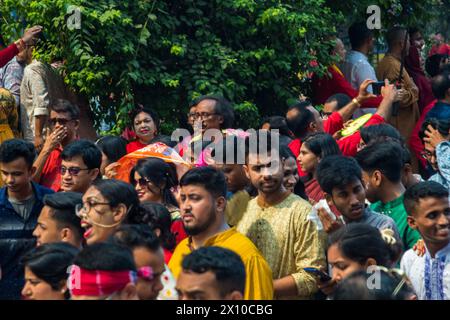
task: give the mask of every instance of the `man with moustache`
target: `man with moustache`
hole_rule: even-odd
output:
[[[223,173],[211,167],[200,167],[189,170],[181,179],[180,206],[182,219],[186,232],[189,236],[177,246],[169,263],[169,267],[176,279],[182,271],[182,261],[184,256],[201,247],[216,246],[232,250],[240,256],[245,266],[246,279],[244,296],[244,300],[271,300],[273,295],[272,273],[267,263],[253,243],[246,237],[227,225],[225,220],[226,194],[227,190],[225,178]]]
[[[2,143],[0,147],[0,172],[6,187],[0,189],[0,266],[1,270],[0,291],[0,299],[19,299],[21,290],[24,284],[23,271],[19,264],[20,257],[27,251],[33,247],[35,242],[32,233],[36,225],[39,214],[44,205],[43,196],[54,192],[31,181],[34,171],[32,166],[35,155],[35,149],[32,143],[17,139],[11,139]]]

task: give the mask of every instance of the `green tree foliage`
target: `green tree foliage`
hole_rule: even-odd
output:
[[[275,113],[285,108],[286,100],[298,96],[303,84],[302,77],[309,71],[324,71],[323,65],[331,59],[329,55],[330,42],[327,37],[335,31],[335,26],[341,17],[323,5],[325,0],[277,1],[235,0],[224,1],[212,0],[159,1],[141,0],[128,1],[118,0],[1,0],[0,12],[2,17],[1,31],[5,38],[18,36],[25,26],[39,24],[44,26],[46,42],[38,51],[39,58],[47,61],[62,57],[65,62],[63,70],[67,84],[78,92],[88,97],[97,120],[102,119],[113,125],[114,131],[118,132],[128,123],[128,112],[137,102],[151,106],[159,112],[164,120],[163,127],[167,131],[178,126],[187,110],[188,103],[193,98],[202,94],[220,93],[234,102],[242,127],[256,125],[260,113]],[[67,19],[71,17],[70,5],[77,7],[81,13],[81,28],[72,30],[67,27]],[[318,67],[309,65],[314,58],[321,62]]]

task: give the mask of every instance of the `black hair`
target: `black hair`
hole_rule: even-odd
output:
[[[245,267],[243,262],[239,255],[233,251],[220,247],[211,246],[207,247],[202,247],[192,252],[183,259],[182,266],[183,270],[201,274],[209,271],[214,273],[222,298],[234,291],[237,291],[244,294],[246,278]]]
[[[115,232],[112,241],[117,244],[125,246],[132,250],[140,247],[144,247],[150,251],[157,252],[160,248],[160,241],[154,232],[149,226],[144,224],[136,225],[125,225],[120,226]]]
[[[31,169],[35,158],[36,154],[35,148],[33,144],[24,140],[20,139],[11,139],[3,142],[0,146],[0,163],[9,163],[17,159],[22,157],[25,161],[29,168]]]
[[[411,215],[415,207],[415,206],[419,204],[420,200],[428,197],[439,198],[448,198],[449,194],[448,190],[440,184],[434,181],[425,181],[417,184],[407,189],[404,195],[404,205],[408,215]]]
[[[348,30],[349,39],[351,44],[352,49],[355,50],[361,47],[368,38],[373,37],[373,31],[369,29],[368,28],[366,22],[356,22],[351,25]]]
[[[162,247],[166,249],[171,251],[175,249],[176,243],[176,239],[174,235],[171,230],[172,220],[171,215],[168,210],[164,205],[153,202],[148,201],[141,203],[141,210],[139,215],[134,216],[132,221],[130,223],[147,225],[153,232],[157,229],[161,230],[159,238],[161,242]]]
[[[404,165],[402,155],[403,152],[400,144],[392,140],[390,141],[386,141],[382,144],[374,143],[368,145],[357,153],[355,157],[362,169],[367,172],[371,173],[376,170],[378,170],[390,181],[394,183],[401,181],[401,172]]]
[[[153,138],[150,142],[150,144],[153,144],[159,142],[163,143],[168,146],[172,148],[173,148],[177,145],[177,141],[173,141],[170,136],[159,134],[157,136]]]
[[[434,77],[433,78],[431,82],[433,94],[438,99],[445,99],[446,94],[447,92],[450,88],[450,72],[448,71],[443,71],[443,72],[439,74]]]
[[[418,135],[422,142],[426,136],[425,132],[427,131],[429,125],[430,126],[436,130],[442,135],[446,138],[449,134],[450,128],[450,121],[448,120],[441,120],[434,118],[428,118],[423,122],[420,130]]]
[[[50,285],[53,290],[61,290],[62,283],[66,281],[68,277],[67,270],[72,264],[75,257],[79,251],[77,248],[65,242],[60,242],[56,243],[47,243],[34,248],[21,257],[21,264],[28,268],[40,279],[41,279]]]
[[[262,154],[266,153],[268,155],[270,154],[273,158],[277,153],[279,156],[280,142],[280,135],[276,133],[265,130],[256,130],[251,133],[246,139],[245,144],[245,153],[246,163],[248,163],[248,157],[250,153]]]
[[[310,101],[307,100],[305,101],[298,102],[288,108],[288,112],[292,110],[296,110],[298,114],[291,118],[287,117],[287,123],[290,130],[291,130],[295,137],[299,138],[303,138],[307,134],[308,128],[311,122],[314,122],[314,114],[306,108],[312,106]]]
[[[419,32],[421,32],[421,31],[418,27],[414,26],[410,27],[409,26],[408,31],[409,35],[411,36]]]
[[[381,137],[390,137],[399,141],[403,141],[400,132],[396,128],[389,124],[383,123],[381,124],[366,126],[361,128],[360,133],[361,137],[365,144],[368,144],[377,139]]]
[[[393,271],[389,273],[383,270],[376,270],[380,276],[379,281],[379,286],[367,286],[374,277],[374,273],[366,270],[354,272],[339,283],[334,292],[332,298],[334,300],[408,300],[415,294],[413,289],[406,282],[402,284],[405,279],[401,276]],[[402,285],[400,289],[398,289],[398,285]],[[394,294],[397,289],[398,293]]]
[[[75,208],[77,204],[82,204],[82,194],[77,192],[60,192],[58,193],[48,194],[44,196],[43,201],[44,204],[52,209],[51,214],[51,218],[55,220],[57,224],[60,229],[68,227],[74,231],[78,241],[82,241],[83,237],[84,230],[81,226],[81,219],[76,215]]]
[[[377,264],[388,268],[396,255],[383,238],[380,232],[376,227],[363,223],[352,223],[344,226],[329,235],[329,247],[336,244],[341,252],[345,257],[362,265],[366,263],[369,258],[375,259]]]
[[[96,188],[108,202],[112,208],[116,207],[120,204],[124,204],[129,212],[122,223],[127,223],[133,220],[135,216],[140,215],[141,209],[138,196],[136,190],[129,184],[119,180],[111,179],[107,179],[103,180],[97,180],[91,185]]]
[[[74,264],[83,269],[89,270],[114,271],[123,271],[125,270],[136,271],[136,268],[132,252],[128,247],[114,243],[110,242],[95,243],[84,248],[74,259]]]
[[[362,174],[361,169],[355,159],[339,155],[334,155],[323,158],[320,162],[317,169],[317,180],[322,190],[331,195],[334,188],[344,188],[351,183],[358,181],[362,181]]]
[[[328,156],[333,155],[340,155],[341,153],[336,141],[332,136],[326,133],[320,132],[310,133],[303,141],[303,144],[313,153],[318,157],[322,159]]]
[[[142,177],[151,181],[156,186],[161,189],[163,202],[166,205],[171,205],[177,207],[178,204],[171,190],[174,187],[178,184],[175,167],[161,159],[157,158],[147,158],[145,159],[140,159],[130,172],[129,179],[131,184],[135,185],[136,183],[134,176],[135,172],[136,172]],[[165,186],[162,188],[163,184]]]
[[[80,155],[84,163],[88,169],[99,169],[101,165],[102,159],[102,155],[100,150],[92,141],[81,139],[72,142],[63,148],[61,155],[62,160],[69,161],[73,158]]]
[[[190,170],[184,174],[180,181],[180,186],[197,185],[201,186],[216,198],[221,197],[226,197],[227,193],[227,186],[225,177],[222,171],[216,169],[211,167],[197,167]]]
[[[433,78],[434,77],[438,75],[441,71],[440,66],[441,62],[446,59],[450,57],[449,56],[445,54],[437,54],[430,56],[426,59],[425,64],[425,69],[429,76]]]
[[[115,162],[127,154],[126,146],[128,142],[124,138],[116,136],[105,136],[101,138],[96,142],[97,147],[103,152],[111,163]]]
[[[325,102],[326,103],[335,102],[333,101],[337,102],[337,106],[336,109],[339,110],[343,108],[343,107],[347,105],[351,102],[351,97],[346,94],[341,93],[337,93],[329,97]]]
[[[386,36],[386,44],[387,42],[389,48],[391,48],[396,41],[404,41],[405,33],[407,33],[407,29],[403,27],[399,26],[394,26],[387,31]]]
[[[234,110],[232,104],[226,99],[222,96],[218,95],[202,95],[192,101],[189,107],[190,108],[197,105],[201,102],[205,100],[214,100],[215,102],[214,108],[215,112],[223,117],[223,122],[220,129],[225,129],[232,128],[234,121]]]
[[[245,164],[245,151],[242,155],[243,150],[244,152],[246,143],[245,139],[234,135],[228,135],[214,142],[213,147],[211,151],[211,156],[215,158],[216,163],[221,164],[228,164],[227,160],[232,160],[234,164]],[[220,155],[219,150],[223,153]],[[232,159],[227,159],[228,156]],[[232,158],[230,154],[234,156]]]
[[[65,99],[57,99],[50,106],[51,110],[57,113],[69,113],[70,115],[71,120],[79,120],[80,116],[80,111],[78,106]]]
[[[411,153],[407,146],[403,144],[401,145],[402,149],[402,155],[403,163],[404,165],[408,164],[412,164],[412,158]]]
[[[282,116],[272,116],[268,117],[265,117],[262,122],[262,124],[268,123],[270,127],[270,130],[279,130],[279,134],[285,136],[292,137],[293,135],[291,131],[288,126],[286,118]]]

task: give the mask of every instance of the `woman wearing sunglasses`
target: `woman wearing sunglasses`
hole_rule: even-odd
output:
[[[134,168],[130,171],[130,182],[135,188],[141,203],[149,201],[164,205],[170,213],[172,221],[171,230],[176,236],[177,244],[186,237],[185,231],[180,218],[180,213],[177,202],[173,193],[173,189],[177,187],[178,183],[176,172],[173,166],[158,158],[148,158],[139,160]]]
[[[135,190],[131,185],[119,180],[110,179],[108,180],[101,180],[95,181],[91,187],[87,190],[83,196],[83,203],[76,207],[76,213],[81,219],[81,226],[86,229],[84,236],[87,244],[90,245],[94,243],[103,242],[113,235],[120,224],[132,221],[134,216],[139,215],[142,209],[140,206],[138,196]]]
[[[388,229],[381,232],[376,228],[364,223],[353,223],[344,226],[334,232],[329,236],[329,240],[327,254],[327,259],[331,269],[331,280],[324,282],[317,280],[319,289],[327,295],[331,295],[338,284],[354,272],[367,270],[371,266],[391,267],[395,262],[399,252],[396,251],[397,245],[393,232]]]

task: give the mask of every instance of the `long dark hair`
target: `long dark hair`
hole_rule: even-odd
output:
[[[139,160],[133,169],[131,170],[129,178],[131,183],[134,185],[136,184],[134,177],[135,172],[139,173],[139,175],[149,180],[153,183],[160,188],[163,184],[162,193],[163,203],[166,205],[171,205],[177,207],[179,206],[171,190],[174,186],[178,185],[175,168],[161,159],[157,158],[148,158]]]
[[[303,141],[303,144],[313,153],[318,157],[322,159],[330,155],[340,155],[341,152],[335,140],[330,134],[319,132],[309,134]]]

